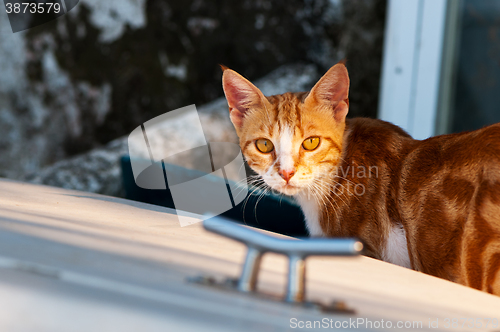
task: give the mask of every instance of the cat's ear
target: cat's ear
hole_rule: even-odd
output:
[[[315,106],[326,107],[333,111],[334,117],[337,122],[344,122],[348,112],[349,104],[348,95],[350,82],[347,70],[344,63],[340,62],[333,66],[328,71],[316,84],[311,90],[303,103],[309,103]]]
[[[245,115],[250,109],[266,107],[265,106],[266,99],[260,90],[249,81],[239,74],[234,71],[223,66],[220,67],[223,69],[223,89],[228,103],[231,120],[237,130],[241,129]]]

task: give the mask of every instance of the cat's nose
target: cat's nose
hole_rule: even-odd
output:
[[[281,177],[288,183],[290,179],[291,178],[292,178],[295,173],[295,170],[281,170],[278,172]]]

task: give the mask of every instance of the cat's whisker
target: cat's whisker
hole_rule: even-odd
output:
[[[356,188],[357,185],[361,185],[358,183],[353,182],[353,181],[341,176],[337,175],[334,176],[337,178],[339,178],[346,181],[351,184]],[[359,202],[359,200],[358,193],[357,195],[355,191],[353,195],[357,198]],[[340,182],[335,181],[338,183]]]
[[[244,180],[237,181],[234,183],[237,187],[242,188],[246,187],[247,186],[253,184],[252,182],[248,181],[246,180],[248,179],[242,179]]]
[[[246,178],[240,180],[235,183],[242,183],[253,184],[253,183],[261,181],[262,182],[264,181],[260,176],[256,175],[251,175]]]
[[[360,196],[356,193],[356,189],[355,189],[354,190],[354,192],[350,192],[351,194],[351,196],[353,196],[359,201],[360,201],[359,197],[357,196]],[[355,183],[351,181],[351,182],[354,186],[354,189],[357,185],[361,185],[362,184]],[[346,178],[345,180],[347,180]]]
[[[338,175],[334,175],[334,177],[342,179],[349,182],[350,183],[354,185],[358,184],[354,182],[353,181],[346,178],[342,176]]]
[[[243,182],[242,180],[242,184],[252,185],[256,185],[264,183],[264,180],[262,179],[249,179],[245,182],[247,183],[243,183]]]
[[[245,214],[246,207],[250,199],[254,194],[256,191],[260,190],[264,190],[268,189],[264,187],[263,188],[259,186],[255,186],[250,192],[245,199],[243,207],[243,218],[246,225]]]
[[[241,164],[238,170],[238,174],[241,170],[241,169],[245,167],[245,164],[248,164],[245,162]]]
[[[280,205],[281,207],[282,199],[285,195],[283,193],[279,193],[280,195]]]
[[[259,180],[253,180],[248,182],[242,183],[244,181],[239,181],[235,183],[236,185],[236,189],[240,189],[239,190],[238,194],[246,190],[247,192],[249,186],[251,187],[255,187],[259,188],[264,185],[264,184],[263,180],[257,181]]]
[[[255,205],[254,211],[254,215],[257,222],[258,224],[257,209],[258,203],[259,203],[263,196],[264,197],[266,195],[269,190],[269,188],[266,188],[261,194],[257,200],[257,201]]]
[[[320,188],[318,190],[318,196],[321,200],[324,205],[326,206],[325,200],[324,196],[323,191],[330,192],[331,190],[331,185],[328,183],[323,182],[325,181],[315,181],[314,184],[316,188]],[[340,210],[340,206],[336,200],[326,200],[328,203],[332,208],[336,215],[337,220],[338,218],[338,210]],[[329,214],[327,214],[328,224],[329,222]],[[332,205],[335,203],[336,207]]]
[[[324,195],[322,193],[322,185],[325,185],[320,182],[315,181],[311,183],[308,187],[310,190],[316,201],[319,203],[319,199],[323,205],[323,206],[327,206],[326,202],[328,202],[335,214],[338,219],[337,210],[330,201],[325,201]],[[327,215],[327,225],[330,225],[330,216],[327,212],[326,217]],[[336,201],[335,203],[338,205]]]
[[[344,195],[345,197],[345,192],[346,190],[349,195],[350,196],[354,196],[359,202],[360,200],[356,192],[355,191],[353,192],[351,191],[349,186],[346,187],[346,186],[339,182],[333,179],[332,180],[333,182],[339,186],[342,190],[343,197]],[[340,194],[338,193],[337,192],[337,188],[332,188],[334,189],[329,191],[332,192],[338,197],[341,199],[342,199]],[[346,201],[343,200],[343,202],[347,204]]]

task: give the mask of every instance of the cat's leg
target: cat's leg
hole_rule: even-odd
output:
[[[470,287],[500,296],[500,240],[485,242],[476,234],[472,234],[464,239],[470,243],[465,243],[466,253],[462,257],[461,279],[457,281]]]
[[[475,205],[470,209],[474,212],[470,214],[465,227],[462,243],[461,272],[461,283],[465,284],[471,287],[496,295],[500,295],[500,206],[498,203],[500,200],[500,182],[495,182],[483,181],[478,189],[475,199]]]
[[[488,260],[488,269],[486,272],[485,281],[486,279],[485,289],[484,290],[492,294],[500,296],[500,240],[497,240],[495,245],[494,251],[490,256]]]

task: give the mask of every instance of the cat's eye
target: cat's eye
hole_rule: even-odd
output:
[[[258,139],[255,144],[258,150],[263,153],[269,153],[273,151],[274,147],[273,143],[270,140],[261,138],[263,139]]]
[[[304,140],[302,145],[305,150],[313,150],[317,148],[320,142],[320,138],[318,137],[311,137]]]

